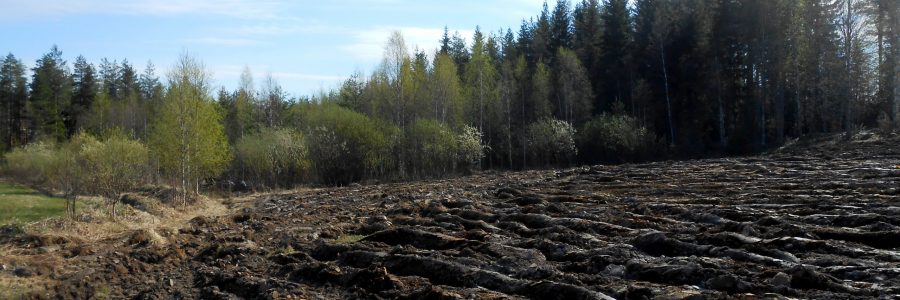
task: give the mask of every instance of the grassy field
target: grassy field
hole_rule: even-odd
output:
[[[37,221],[48,217],[65,215],[65,200],[58,198],[48,197],[24,186],[4,182],[0,182],[0,224],[19,223],[25,223]]]

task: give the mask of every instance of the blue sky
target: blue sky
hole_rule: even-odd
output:
[[[530,18],[540,12],[543,0],[438,1],[365,0],[299,1],[276,0],[25,0],[0,0],[0,54],[13,53],[31,68],[36,60],[56,43],[70,64],[80,54],[96,65],[104,57],[117,60],[127,59],[141,72],[149,59],[155,64],[159,75],[164,75],[170,65],[184,49],[200,57],[212,72],[218,85],[231,89],[237,85],[239,75],[244,66],[250,66],[258,85],[268,72],[292,95],[307,95],[336,86],[342,79],[357,71],[368,73],[380,62],[383,47],[391,30],[401,30],[410,48],[417,47],[431,53],[438,43],[445,24],[451,32],[458,31],[469,40],[477,24],[487,33],[511,27],[516,32],[523,18]]]

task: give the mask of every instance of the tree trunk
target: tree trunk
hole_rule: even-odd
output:
[[[522,162],[522,169],[525,170],[527,169],[528,141],[527,138],[527,131],[526,129],[529,122],[528,121],[526,115],[526,95],[525,90],[523,87],[521,103],[522,113],[522,126],[521,126],[523,134],[521,136],[523,153]]]
[[[765,85],[762,80],[762,76],[761,71],[757,69],[757,80],[755,84],[757,88],[757,95],[759,120],[760,140],[760,145],[764,148],[767,144],[767,133],[766,122],[765,105],[765,101],[766,97],[763,95],[766,93],[765,89]]]
[[[780,145],[784,143],[785,129],[785,87],[786,83],[784,79],[784,74],[779,72],[777,76],[777,85],[775,99],[775,123],[776,129],[775,144]]]
[[[73,202],[70,196],[68,194],[65,198],[66,204],[66,213],[68,218],[73,219],[74,217],[74,213]]]
[[[845,59],[845,66],[847,90],[848,95],[842,99],[842,108],[841,125],[846,134],[850,132],[850,119],[851,99],[855,98],[856,94],[855,90],[856,88],[852,71],[853,58],[852,53],[852,48],[854,37],[852,0],[845,0],[846,9],[843,27]]]
[[[900,4],[894,2],[885,10],[893,13],[886,18],[892,21],[892,23],[889,31],[891,50],[894,58],[886,58],[885,61],[891,59],[893,66],[893,103],[891,111],[891,117],[895,128],[900,127],[900,104],[900,12],[897,11],[900,9]]]
[[[718,129],[720,146],[724,149],[727,147],[726,129],[725,118],[725,112],[724,105],[722,97],[722,93],[721,66],[719,61],[718,52],[716,52],[715,64],[716,66],[716,80],[717,94],[718,116]]]
[[[507,127],[506,129],[507,133],[507,147],[508,167],[513,169],[513,155],[512,140],[512,136],[511,129],[512,131],[511,120],[512,119],[511,112],[512,111],[511,104],[511,96],[509,90],[509,86],[505,87],[506,101],[506,105]]]
[[[669,92],[669,86],[667,70],[665,55],[665,50],[661,39],[659,45],[661,53],[662,68],[662,72],[664,76],[664,82],[666,102],[667,115],[667,119],[669,130],[670,142],[670,146],[675,146],[675,132],[673,124],[672,114],[671,103]]]

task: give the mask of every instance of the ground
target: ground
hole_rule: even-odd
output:
[[[251,299],[671,299],[767,298],[842,299],[892,298],[900,295],[900,156],[897,138],[884,139],[864,134],[852,142],[831,138],[793,146],[760,156],[504,173],[490,172],[454,179],[299,190],[226,200],[230,210],[179,212],[180,220],[124,230],[118,235],[88,240],[47,234],[3,234],[0,279],[32,280],[42,287],[21,294],[28,298]]]

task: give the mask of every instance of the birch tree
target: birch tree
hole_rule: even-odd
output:
[[[169,89],[153,125],[150,142],[151,148],[158,160],[160,168],[168,177],[176,182],[182,193],[182,200],[185,205],[190,189],[199,194],[199,184],[200,180],[217,176],[223,172],[231,158],[221,116],[210,96],[210,75],[201,61],[185,52],[178,60],[169,75]]]

